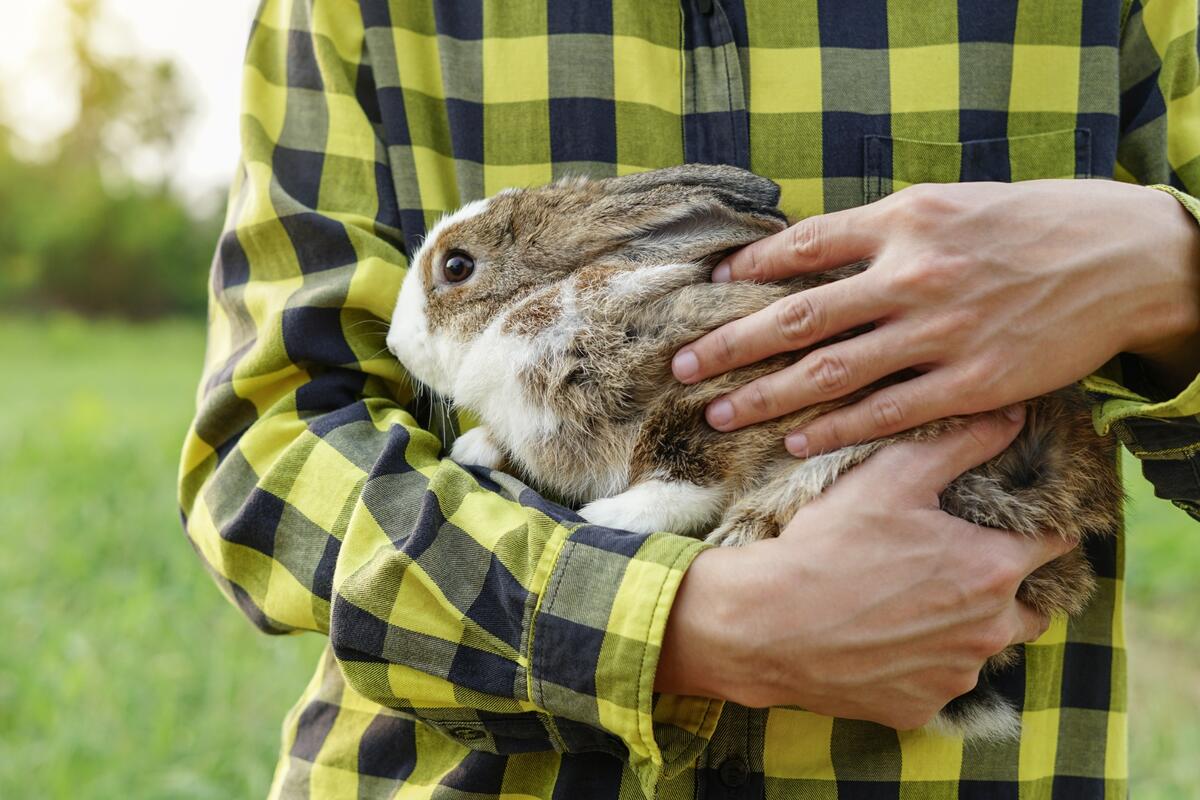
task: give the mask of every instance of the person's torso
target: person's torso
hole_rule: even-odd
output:
[[[748,168],[781,184],[783,211],[795,218],[857,206],[918,182],[1114,177],[1121,124],[1118,53],[1123,7],[1121,0],[903,2],[725,2],[721,0],[576,2],[421,2],[363,0],[366,56],[372,74],[359,77],[359,88],[386,148],[398,217],[410,249],[442,213],[506,187],[540,184],[568,174],[612,175],[688,162],[730,163]],[[1121,629],[1122,541],[1118,535],[1088,550],[1100,578],[1097,596],[1081,618],[1057,622],[998,683],[1023,716],[1021,741],[972,745],[922,732],[900,733],[877,725],[827,718],[796,709],[749,710],[727,705],[712,740],[691,769],[662,783],[661,798],[1102,798],[1126,793],[1125,660]],[[441,724],[439,734],[348,695],[333,667],[307,691],[289,725],[324,724],[313,708],[336,707],[363,720],[358,738],[346,737],[346,765],[361,764],[363,748],[421,761],[403,777],[361,777],[359,796],[385,796],[402,785],[440,785],[436,797],[474,797],[510,792],[539,797],[637,797],[637,782],[602,743],[594,753],[522,752],[519,736],[507,752],[481,753],[469,727]]]

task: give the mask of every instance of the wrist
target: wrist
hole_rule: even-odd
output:
[[[1169,193],[1156,189],[1144,188],[1145,202],[1155,204],[1152,219],[1162,222],[1152,235],[1147,251],[1151,281],[1144,291],[1142,302],[1130,304],[1135,313],[1127,326],[1128,338],[1122,351],[1132,353],[1152,362],[1171,362],[1180,349],[1190,347],[1200,335],[1200,225],[1181,203]]]
[[[1134,313],[1129,325],[1130,341],[1121,349],[1138,357],[1152,386],[1143,389],[1150,396],[1173,396],[1190,384],[1200,370],[1200,225],[1179,200],[1171,194],[1160,189],[1146,188],[1147,201],[1155,204],[1151,218],[1163,226],[1154,230],[1154,238],[1146,250],[1148,263],[1142,266],[1152,282],[1138,299],[1143,302],[1129,304]]]
[[[732,700],[742,694],[738,655],[743,646],[740,640],[744,619],[738,622],[743,613],[739,608],[739,585],[745,586],[739,578],[743,553],[733,548],[714,548],[702,552],[694,559],[683,577],[667,620],[654,685],[656,691]]]

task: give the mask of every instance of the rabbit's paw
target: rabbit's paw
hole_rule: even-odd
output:
[[[724,493],[717,487],[703,487],[689,482],[652,479],[636,484],[618,495],[593,501],[580,509],[579,514],[591,523],[638,533],[650,533],[658,531],[671,531],[683,534],[691,534],[703,529],[714,518],[720,507]]]
[[[486,426],[479,426],[468,431],[457,438],[451,447],[450,456],[452,460],[460,464],[477,465],[493,469],[499,468],[504,460],[504,454],[494,442]]]

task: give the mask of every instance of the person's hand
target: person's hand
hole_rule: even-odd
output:
[[[656,690],[721,698],[756,707],[791,703],[820,714],[870,720],[900,729],[920,727],[953,698],[973,688],[984,660],[1011,644],[1036,639],[1049,621],[1015,599],[1018,585],[1033,570],[1070,549],[1059,537],[1032,538],[976,526],[938,510],[938,493],[958,475],[1003,450],[1020,430],[1023,414],[1010,419],[1000,414],[981,415],[965,428],[933,440],[889,446],[840,478],[821,498],[802,508],[778,538],[743,547],[702,551],[685,574],[668,620],[655,685]]]
[[[1012,184],[976,183],[914,186],[867,206],[810,218],[734,253],[714,270],[713,280],[772,281],[867,259],[873,265],[861,275],[789,296],[764,310],[724,326],[678,351],[672,365],[677,380],[693,383],[777,353],[799,350],[856,327],[874,323],[872,331],[818,348],[793,365],[755,381],[710,404],[706,413],[711,426],[725,432],[845,395],[909,367],[919,374],[819,418],[786,438],[789,451],[800,457],[902,431],[935,419],[990,410],[1052,391],[1090,374],[1120,351],[1143,355],[1165,385],[1187,385],[1200,367],[1200,228],[1173,197],[1159,190],[1108,181],[1045,180]]]

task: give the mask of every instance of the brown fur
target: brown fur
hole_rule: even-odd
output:
[[[560,303],[559,290],[552,286],[549,290],[535,294],[505,315],[504,329],[506,333],[512,333],[520,335],[533,335],[547,328],[560,318],[562,313]]]

